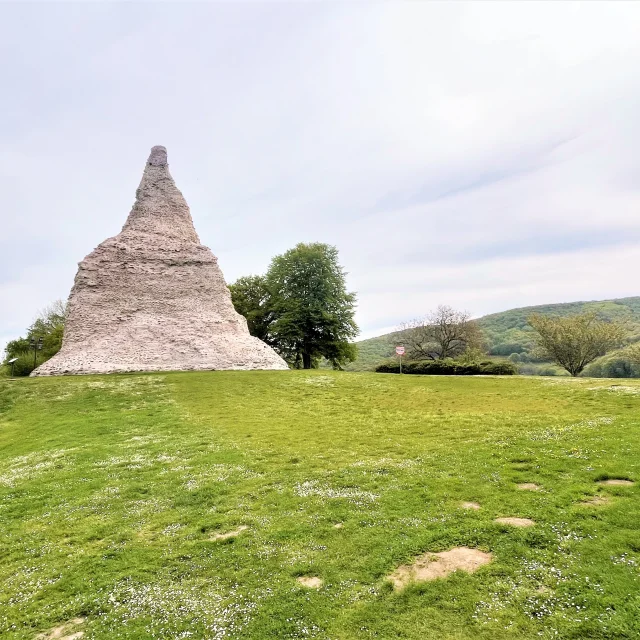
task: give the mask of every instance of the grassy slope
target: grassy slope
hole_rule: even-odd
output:
[[[530,351],[533,342],[531,335],[532,331],[527,322],[528,316],[535,313],[566,316],[593,310],[603,318],[626,322],[630,333],[640,338],[640,296],[606,301],[579,302],[544,305],[514,309],[482,317],[478,321],[485,334],[489,348],[507,357],[511,352]],[[372,370],[379,363],[392,355],[393,347],[392,333],[358,342],[358,359],[348,367],[349,370],[358,371]],[[505,345],[501,353],[500,345]],[[506,345],[514,345],[513,349]]]
[[[86,615],[85,638],[439,638],[639,638],[640,487],[601,487],[595,480],[606,475],[640,479],[640,385],[634,381],[617,388],[609,381],[392,376],[319,372],[232,372],[33,379],[0,383],[0,636],[26,639],[74,617]],[[394,593],[384,576],[422,551],[438,551],[461,545],[492,551],[495,561],[474,575],[461,574]],[[538,523],[530,529],[515,529],[492,522],[496,516],[528,516]],[[299,575],[320,576],[326,583],[319,591],[307,590],[295,582]],[[598,492],[611,498],[609,505],[586,508],[579,501]],[[211,541],[212,535],[244,525],[249,529],[227,541]],[[541,484],[540,492],[518,491],[520,481]],[[481,511],[462,511],[460,501],[479,501]]]

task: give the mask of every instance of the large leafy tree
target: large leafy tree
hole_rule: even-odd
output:
[[[529,317],[529,323],[537,333],[536,340],[538,350],[541,356],[550,359],[564,368],[574,377],[580,375],[586,366],[597,358],[604,355],[621,344],[625,335],[625,330],[620,324],[599,320],[595,313],[584,313],[566,317],[558,317],[535,314]]]
[[[242,278],[229,287],[236,310],[247,318],[250,332],[273,346],[294,368],[315,368],[323,357],[336,368],[355,359],[356,347],[350,341],[359,333],[354,318],[356,296],[346,290],[345,273],[338,261],[337,248],[321,243],[301,244],[273,259],[265,277]]]
[[[240,278],[234,283],[229,286],[235,310],[246,318],[249,331],[252,335],[270,344],[272,343],[269,331],[275,317],[271,306],[271,297],[268,290],[265,276],[247,276]]]
[[[355,359],[356,349],[349,341],[357,336],[358,330],[354,317],[356,295],[346,291],[345,273],[338,261],[338,252],[336,248],[322,243],[300,244],[284,254],[273,259],[266,276],[267,285],[272,297],[272,307],[275,317],[271,330],[276,344],[288,360],[297,368],[312,369],[323,356],[336,368]]]

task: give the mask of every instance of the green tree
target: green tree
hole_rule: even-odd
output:
[[[249,331],[252,335],[267,343],[272,344],[270,333],[270,328],[275,318],[271,305],[271,297],[268,290],[265,276],[247,276],[240,278],[229,287],[233,304],[237,312],[246,318]]]
[[[60,299],[42,310],[27,331],[26,337],[21,337],[8,343],[5,349],[5,364],[9,359],[18,358],[14,366],[16,375],[29,375],[34,368],[34,352],[30,342],[42,338],[42,349],[37,351],[36,358],[36,367],[53,356],[60,350],[62,343],[66,310],[66,305]]]
[[[321,359],[326,358],[335,369],[356,358],[356,346],[350,342],[359,332],[354,320],[355,294],[347,292],[344,271],[338,262],[338,250],[334,247],[319,243],[301,244],[273,259],[266,275],[240,279],[230,287],[235,308],[247,318],[250,333],[271,344],[293,367],[306,369],[317,367]]]
[[[625,351],[624,354],[632,363],[636,365],[640,365],[640,343],[635,343],[629,346]]]
[[[536,342],[540,355],[553,361],[564,368],[574,377],[579,375],[588,364],[620,345],[625,335],[624,328],[618,323],[599,320],[594,312],[589,312],[566,317],[558,317],[535,314],[529,317],[529,323],[537,333]]]
[[[338,252],[336,248],[322,243],[301,244],[273,259],[266,276],[267,287],[271,296],[271,305],[275,318],[271,327],[274,342],[284,357],[292,363],[294,367],[308,369],[316,366],[323,356],[336,368],[355,359],[357,347],[348,341],[358,336],[358,328],[354,320],[356,295],[346,291],[345,273],[338,261]]]

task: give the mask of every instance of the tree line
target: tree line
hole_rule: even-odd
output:
[[[15,376],[28,376],[32,370],[53,356],[61,349],[66,311],[66,305],[62,300],[57,300],[40,311],[34,321],[28,328],[25,336],[11,341],[5,346],[5,365],[12,359],[17,358],[13,365]]]
[[[589,364],[611,352],[624,346],[627,333],[622,323],[598,318],[594,311],[564,317],[538,314],[528,316],[528,323],[534,330],[535,356],[541,360],[553,362],[565,369],[572,377],[580,376]],[[468,312],[458,311],[447,306],[441,306],[423,318],[402,324],[393,335],[393,342],[404,345],[409,361],[437,360],[455,360],[464,362],[479,361],[486,355],[482,332]],[[640,365],[640,343],[626,346],[621,353],[631,363]]]
[[[325,363],[338,370],[356,358],[357,348],[353,341],[358,334],[355,318],[356,294],[347,290],[345,272],[339,262],[337,248],[323,243],[300,243],[288,251],[273,258],[265,274],[241,277],[229,286],[231,299],[237,312],[245,317],[249,332],[275,349],[292,368],[311,369]],[[614,351],[634,366],[640,367],[640,343],[625,346],[626,332],[623,323],[598,318],[594,311],[567,316],[533,314],[526,319],[534,331],[535,357],[558,364],[573,376],[581,375],[591,363]],[[401,344],[405,347],[407,360],[413,362],[451,362],[457,365],[489,365],[485,337],[477,322],[466,312],[443,305],[421,318],[401,324],[391,337],[394,346]],[[16,357],[15,375],[27,375],[38,365],[54,355],[61,348],[66,310],[63,302],[57,301],[42,311],[28,329],[25,336],[9,342],[6,348],[5,362]],[[42,337],[42,350],[33,349]],[[427,368],[414,366],[415,371]]]
[[[357,348],[353,342],[359,331],[354,318],[357,295],[347,291],[345,271],[339,263],[337,248],[321,243],[300,243],[290,250],[272,259],[266,274],[242,277],[229,286],[232,301],[237,312],[246,318],[249,332],[271,346],[294,368],[307,369],[317,367],[324,361],[337,369],[356,358]],[[27,331],[25,336],[9,342],[5,351],[5,365],[11,358],[18,358],[14,365],[15,375],[27,375],[38,365],[57,353],[62,345],[66,307],[60,300],[41,312]],[[37,349],[38,338],[42,338],[42,350]],[[36,344],[35,355],[32,341]]]

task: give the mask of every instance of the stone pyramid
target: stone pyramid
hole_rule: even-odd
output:
[[[63,343],[60,352],[39,367],[32,375],[83,374],[140,371],[243,369],[288,369],[284,360],[266,344],[249,334],[245,318],[236,312],[216,258],[208,248],[200,244],[187,203],[169,173],[166,149],[158,145],[152,149],[136,196],[136,201],[120,234],[104,241],[80,263],[69,300]]]

